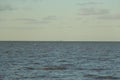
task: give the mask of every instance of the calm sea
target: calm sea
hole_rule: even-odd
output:
[[[29,42],[25,41],[21,42],[7,41],[5,42],[1,41],[0,44],[0,80],[120,80],[120,42]]]

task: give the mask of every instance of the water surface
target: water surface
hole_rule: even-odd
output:
[[[120,43],[118,42],[16,42],[12,41],[14,42],[0,42],[0,80],[120,80]]]

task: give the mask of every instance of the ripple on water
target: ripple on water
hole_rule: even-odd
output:
[[[27,70],[66,70],[67,68],[63,66],[47,66],[45,67],[39,68],[27,67],[23,67]]]
[[[120,80],[120,77],[108,76],[103,76],[92,74],[85,74],[83,77],[96,79],[107,79],[114,80],[115,79]]]
[[[1,75],[0,73],[0,80],[3,80],[4,76],[5,75]]]

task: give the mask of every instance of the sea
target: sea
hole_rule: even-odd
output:
[[[97,42],[91,41],[93,42],[77,41],[51,41],[0,41],[0,80],[120,80],[120,42]]]

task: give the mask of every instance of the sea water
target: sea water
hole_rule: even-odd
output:
[[[2,42],[1,40],[0,45],[0,80],[120,80],[120,43],[118,42],[23,42],[13,42],[15,41]]]

